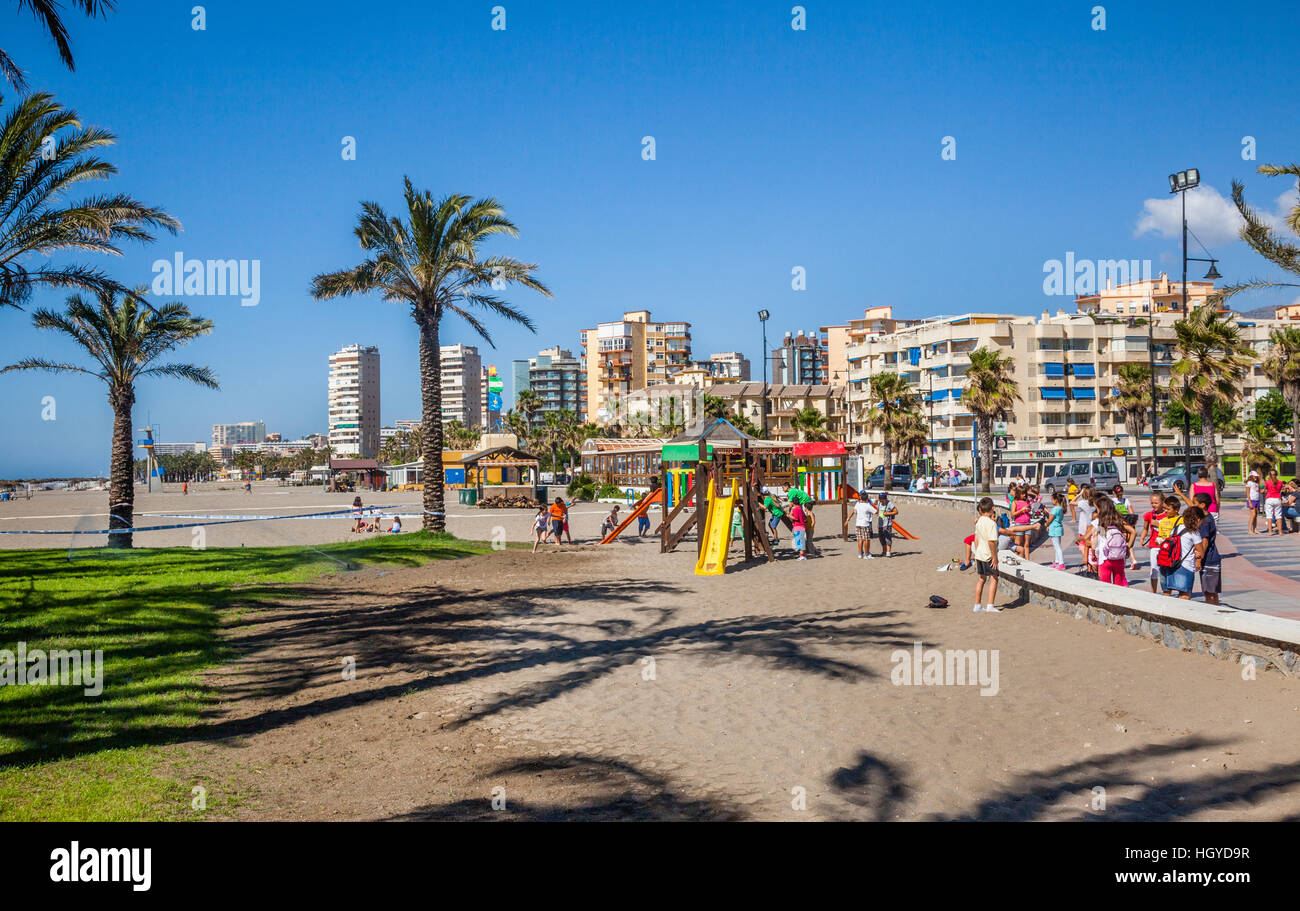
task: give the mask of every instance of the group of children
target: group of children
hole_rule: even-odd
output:
[[[350,532],[357,533],[379,532],[383,530],[380,525],[380,517],[376,516],[372,517],[368,520],[362,512],[364,508],[360,496],[356,496],[353,502],[352,507],[356,517]],[[401,533],[401,517],[394,514],[392,522],[386,532],[391,533]]]
[[[965,539],[965,555],[960,568],[977,567],[974,611],[998,612],[993,605],[997,587],[996,557],[1003,538],[1009,538],[1021,558],[1029,559],[1030,536],[1037,530],[1045,530],[1054,550],[1053,568],[1066,569],[1062,546],[1067,505],[1077,530],[1075,541],[1083,558],[1082,573],[1110,585],[1129,586],[1127,571],[1137,569],[1137,544],[1147,548],[1152,593],[1162,590],[1168,596],[1189,599],[1198,579],[1206,602],[1217,605],[1222,585],[1222,566],[1217,544],[1218,493],[1213,484],[1201,485],[1198,480],[1189,499],[1178,488],[1173,495],[1150,494],[1150,509],[1139,517],[1117,483],[1109,496],[1088,485],[1075,489],[1072,496],[1053,493],[1050,508],[1037,497],[1037,489],[1020,485],[1009,492],[1007,514],[998,517],[993,499],[986,497],[979,501],[974,533]]]
[[[873,519],[876,523],[876,529],[884,556],[892,557],[894,519],[899,515],[896,505],[890,502],[887,493],[881,491],[875,503],[871,502],[869,490],[863,489],[858,492],[858,498],[844,524],[846,530],[850,520],[854,521],[859,559],[873,559],[870,550],[873,533]]]

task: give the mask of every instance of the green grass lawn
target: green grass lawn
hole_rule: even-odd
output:
[[[208,812],[227,808],[235,801],[230,784],[195,781],[182,765],[183,750],[169,745],[189,737],[217,697],[200,680],[201,672],[224,660],[218,610],[243,598],[294,598],[297,584],[324,574],[371,567],[407,566],[490,551],[490,545],[421,532],[318,547],[64,551],[60,550],[0,551],[0,648],[15,652],[20,641],[31,649],[103,650],[103,693],[88,697],[80,686],[0,686],[0,820],[193,819],[191,789],[197,784],[208,788]]]

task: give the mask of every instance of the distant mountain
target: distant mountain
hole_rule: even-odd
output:
[[[1236,311],[1243,317],[1260,319],[1267,318],[1271,319],[1275,316],[1276,306],[1265,306],[1246,311]]]

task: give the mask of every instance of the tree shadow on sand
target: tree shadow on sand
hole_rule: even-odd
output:
[[[1171,781],[1152,775],[1151,761],[1202,759],[1206,750],[1220,750],[1233,740],[1187,737],[1165,743],[1144,745],[1019,774],[1008,785],[978,799],[968,809],[932,814],[924,818],[930,821],[1182,821],[1205,811],[1252,807],[1281,796],[1300,784],[1300,762],[1276,763],[1262,769],[1203,774],[1191,779]],[[913,795],[906,770],[864,750],[853,767],[838,770],[829,777],[832,790],[842,801],[865,810],[867,818],[884,821],[905,814],[907,803]],[[847,819],[862,819],[864,815],[852,810],[837,815]]]
[[[571,754],[543,759],[531,759],[501,764],[483,773],[483,796],[444,804],[429,804],[389,818],[393,821],[581,821],[608,820],[637,821],[740,821],[746,815],[715,798],[684,796],[683,789],[668,778],[623,761],[584,754]],[[522,788],[504,784],[504,808],[492,809],[490,789],[514,776],[525,776],[534,781],[540,778],[555,797],[547,802],[517,797]]]

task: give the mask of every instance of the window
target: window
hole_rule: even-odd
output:
[[[1053,464],[1044,465],[1043,475],[1044,479],[1054,478],[1058,466]]]
[[[1088,463],[1084,462],[1082,463],[1075,463],[1070,466],[1070,474],[1074,476],[1087,475],[1089,472],[1089,467]]]

